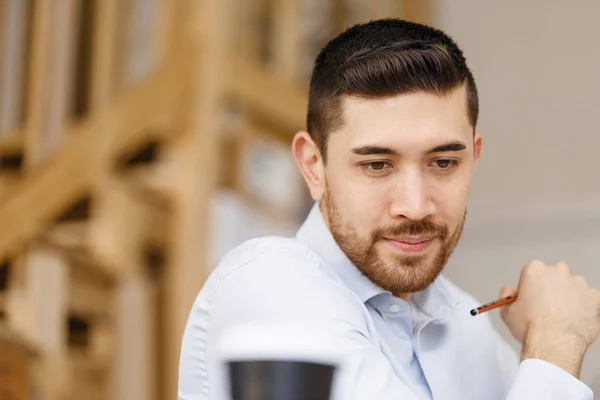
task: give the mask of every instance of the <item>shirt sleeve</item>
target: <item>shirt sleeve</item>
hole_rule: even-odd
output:
[[[521,364],[517,376],[513,383],[509,394],[506,400],[560,400],[564,399],[575,400],[593,400],[594,394],[590,388],[572,375],[553,364],[539,359],[526,359]]]
[[[582,382],[567,372],[553,364],[541,359],[527,359],[519,364],[519,358],[516,352],[497,333],[497,340],[499,351],[499,358],[501,365],[501,376],[509,390],[506,400],[593,400],[594,395],[591,389]]]

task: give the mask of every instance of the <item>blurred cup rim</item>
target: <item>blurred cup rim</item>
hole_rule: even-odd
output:
[[[301,325],[289,324],[249,324],[234,327],[224,331],[218,343],[217,348],[221,362],[226,363],[244,361],[288,361],[305,362],[328,365],[335,367],[340,366],[342,359],[342,354],[339,350],[339,338],[337,342],[334,337],[316,329],[311,329]]]

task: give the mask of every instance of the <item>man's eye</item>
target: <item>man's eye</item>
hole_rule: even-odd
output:
[[[439,168],[440,169],[449,169],[454,167],[458,165],[458,160],[442,159],[440,160],[436,160],[434,161],[435,167]]]
[[[393,166],[390,162],[386,161],[373,161],[371,162],[366,162],[361,164],[363,171],[367,174],[373,177],[382,177],[387,176]]]
[[[376,171],[380,171],[384,169],[386,167],[387,163],[382,161],[378,162],[374,162],[368,163],[366,164],[369,169]]]

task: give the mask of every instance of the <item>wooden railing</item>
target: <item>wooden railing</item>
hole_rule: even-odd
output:
[[[365,1],[360,11],[347,9],[347,2],[332,0],[326,16],[317,8],[326,3],[319,0],[258,0],[239,2],[232,0],[6,0],[0,3],[0,16],[22,17],[13,25],[0,28],[0,99],[24,99],[18,104],[0,108],[0,127],[10,127],[0,132],[0,270],[6,275],[6,287],[0,288],[0,315],[5,325],[37,348],[38,388],[43,400],[76,398],[145,400],[171,399],[176,397],[179,345],[189,309],[207,274],[208,205],[217,185],[226,186],[271,217],[294,222],[299,210],[262,204],[260,193],[253,193],[243,184],[244,151],[259,139],[287,148],[295,132],[304,128],[307,102],[307,79],[316,51],[333,35],[357,19],[402,14],[421,21],[431,11],[424,0],[391,0]],[[318,32],[306,23],[319,19],[324,31]],[[235,109],[234,117],[223,123],[223,112]],[[233,147],[223,146],[226,137],[234,142]],[[25,71],[14,73],[17,65],[25,65]],[[309,200],[303,187],[295,189]],[[223,179],[220,170],[232,175]]]

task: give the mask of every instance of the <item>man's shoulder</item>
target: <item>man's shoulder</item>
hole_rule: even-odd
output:
[[[245,242],[228,253],[212,272],[202,290],[201,295],[213,297],[209,294],[219,292],[223,295],[228,296],[230,292],[245,293],[255,291],[260,292],[266,297],[271,292],[277,292],[283,288],[291,295],[301,292],[315,296],[341,296],[353,302],[353,294],[342,282],[324,260],[319,257],[310,247],[295,238],[273,237],[256,238]]]
[[[297,239],[277,236],[268,236],[249,240],[236,247],[227,253],[215,268],[215,272],[228,273],[234,270],[257,261],[268,259],[283,258],[292,256],[295,258],[301,257],[304,261],[315,265],[318,261],[313,253],[308,246]]]
[[[323,268],[324,263],[308,246],[295,238],[290,238],[275,236],[269,236],[248,240],[227,253],[212,272],[209,280],[235,279],[237,275],[241,275],[249,268],[255,275],[268,274],[277,269],[284,268],[288,269],[292,272],[303,273],[310,271],[315,272]]]

